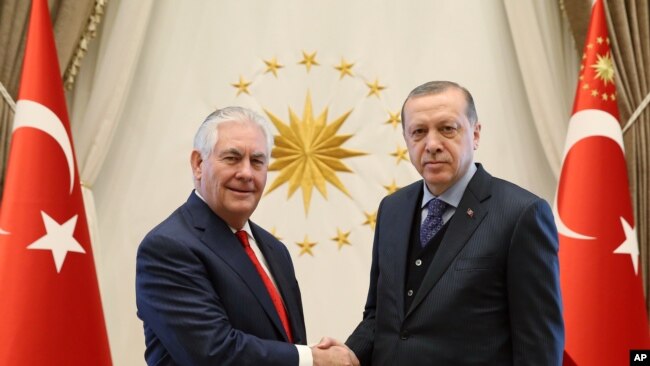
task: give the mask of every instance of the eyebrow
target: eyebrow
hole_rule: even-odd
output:
[[[266,160],[267,158],[265,153],[259,152],[255,152],[257,153],[252,153],[251,156],[252,158]]]
[[[218,155],[221,156],[231,155],[235,155],[238,157],[242,157],[244,154],[239,150],[235,148],[229,148],[224,150]],[[261,159],[266,160],[267,158],[265,153],[261,152],[255,152],[251,154],[251,158]]]
[[[233,155],[241,156],[243,155],[242,152],[235,148],[228,148],[230,149],[226,149],[220,152],[219,156],[223,156],[232,154]]]

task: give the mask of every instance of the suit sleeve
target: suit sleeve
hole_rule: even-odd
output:
[[[187,246],[175,239],[161,235],[148,235],[139,247],[137,256],[136,293],[138,313],[145,323],[145,332],[149,331],[153,332],[177,365],[197,366],[204,365],[298,365],[298,352],[294,345],[272,340],[265,340],[242,332],[232,327],[219,295],[210,282],[204,265],[199,257]]]
[[[370,365],[374,346],[374,341],[376,322],[377,288],[379,277],[379,237],[381,230],[382,209],[384,201],[379,206],[373,243],[372,260],[370,275],[370,283],[362,320],[350,336],[345,343],[355,354],[362,365]]]
[[[558,245],[558,236],[551,209],[545,201],[538,199],[525,208],[515,227],[509,249],[507,277],[508,294],[512,335],[514,365],[561,365],[564,345],[564,330],[559,280]]]

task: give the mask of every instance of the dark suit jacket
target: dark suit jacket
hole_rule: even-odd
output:
[[[515,185],[491,176],[478,164],[478,169],[468,185],[434,257],[409,309],[404,308],[405,275],[410,232],[420,203],[422,180],[410,185],[385,198],[380,204],[375,231],[370,286],[363,320],[346,342],[361,360],[362,365],[561,365],[564,337],[558,267],[558,237],[551,210],[545,201]]]
[[[298,365],[298,353],[294,345],[289,344],[278,315],[263,283],[239,241],[229,228],[196,194],[192,193],[186,203],[179,208],[147,235],[139,246],[137,257],[136,292],[138,315],[143,320],[146,343],[145,359],[149,365],[283,365]],[[306,344],[306,336],[301,298],[291,259],[286,247],[265,230],[250,222],[252,232],[267,262],[287,308],[295,343]]]

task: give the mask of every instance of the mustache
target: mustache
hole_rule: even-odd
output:
[[[422,162],[423,164],[432,163],[450,163],[452,159],[450,155],[440,152],[436,152],[438,153],[427,154],[423,156]]]

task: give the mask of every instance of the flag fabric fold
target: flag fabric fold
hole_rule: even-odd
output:
[[[0,313],[2,317],[0,329],[0,365],[111,365],[111,360],[104,318],[76,163],[54,39],[46,0],[33,0],[20,87],[9,153],[5,185],[0,210]]]
[[[622,134],[617,103],[617,93],[614,81],[614,67],[608,34],[603,2],[598,0],[593,4],[591,19],[581,64],[580,75],[568,130],[560,179],[556,199],[556,220],[560,237],[560,269],[566,331],[565,365],[628,365],[630,349],[649,349],[650,345],[638,246],[628,181]]]

